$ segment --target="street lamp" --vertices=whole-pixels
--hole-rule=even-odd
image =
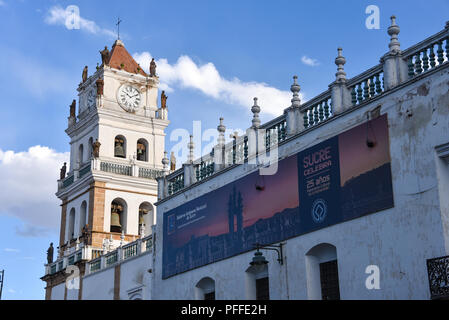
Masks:
[[[255,255],[250,263],[251,266],[262,266],[268,264],[268,262],[265,258],[260,250],[261,249],[276,251],[278,254],[278,259],[277,259],[281,266],[282,265],[283,265],[284,260],[283,259],[283,245],[286,243],[281,243],[278,245],[262,245],[258,243],[257,243],[253,245],[256,249]]]

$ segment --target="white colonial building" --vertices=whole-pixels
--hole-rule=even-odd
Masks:
[[[252,122],[245,135],[225,145],[223,119],[218,127],[219,139],[212,152],[198,160],[193,159],[193,143],[189,143],[190,153],[188,161],[177,171],[168,170],[168,160],[162,153],[164,146],[163,131],[167,123],[156,106],[157,78],[139,74],[140,69],[126,69],[128,61],[120,69],[109,62],[80,85],[80,113],[77,121],[69,119],[68,133],[72,139],[71,171],[61,182],[57,195],[63,200],[62,209],[60,254],[56,262],[46,265],[47,299],[423,299],[448,297],[449,231],[449,23],[438,33],[405,50],[401,50],[398,38],[399,28],[392,16],[389,49],[377,65],[350,79],[345,76],[343,51],[338,49],[336,79],[325,92],[304,103],[299,100],[300,87],[295,76],[291,89],[293,96],[291,106],[286,108],[283,115],[262,125],[258,117],[264,102],[255,100]],[[142,100],[133,114],[120,106],[120,87],[132,85]],[[104,80],[104,91],[95,91],[95,103],[82,107],[97,79]],[[99,155],[88,161],[89,138],[101,143]],[[73,264],[80,270],[79,289],[72,289],[74,275],[66,272]],[[145,141],[145,162],[133,158],[139,141]],[[125,159],[116,158],[120,148],[126,148]],[[80,227],[87,223],[90,227],[82,235]],[[140,172],[152,172],[142,177]]]

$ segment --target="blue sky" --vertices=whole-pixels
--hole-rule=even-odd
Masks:
[[[0,179],[3,185],[0,213],[0,269],[6,269],[3,299],[44,299],[43,264],[49,242],[58,243],[59,203],[54,195],[59,168],[68,155],[69,140],[65,133],[70,102],[77,97],[76,87],[81,79],[82,68],[87,64],[92,72],[100,59],[99,50],[113,44],[117,16],[122,19],[121,36],[129,53],[141,57],[155,56],[162,83],[169,86],[168,101],[170,125],[167,131],[166,149],[170,150],[177,142],[169,139],[173,129],[182,128],[192,131],[192,121],[199,120],[203,130],[217,127],[219,117],[224,116],[226,127],[245,129],[251,124],[252,96],[259,96],[263,123],[281,113],[288,105],[293,74],[298,74],[304,101],[326,90],[335,77],[337,47],[341,46],[347,60],[345,70],[349,78],[377,64],[381,56],[387,51],[389,38],[386,32],[391,14],[395,14],[401,30],[399,37],[402,50],[442,29],[448,18],[449,4],[447,0],[425,1],[284,1],[254,1],[91,1],[0,0],[0,71],[0,135]],[[69,5],[77,5],[85,22],[80,30],[68,30],[55,16]],[[368,30],[365,26],[365,7],[376,4],[380,10],[380,30]],[[195,72],[184,77],[184,62],[196,67]],[[167,70],[182,73],[169,78]]]

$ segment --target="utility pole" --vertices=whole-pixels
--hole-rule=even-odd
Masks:
[[[1,271],[0,272],[0,301],[1,299],[3,286],[4,278],[4,270],[3,270]]]

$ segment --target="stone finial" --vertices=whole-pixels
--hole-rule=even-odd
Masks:
[[[111,233],[109,240],[109,245],[108,250],[111,251],[113,250],[113,237]]]
[[[220,117],[220,123],[217,127],[217,130],[219,134],[218,139],[218,144],[220,145],[224,145],[225,143],[225,138],[224,134],[226,130],[226,128],[223,124],[224,118],[222,117]]]
[[[108,251],[108,244],[107,246],[108,241],[105,237],[103,240],[102,247],[103,251],[103,255],[107,253]]]
[[[294,83],[292,84],[290,89],[293,94],[293,97],[291,101],[292,103],[292,107],[298,108],[301,104],[301,101],[299,97],[300,87],[300,86],[297,82],[298,76],[294,75],[293,77]]]
[[[169,167],[168,168],[169,163],[169,160],[167,156],[167,151],[164,151],[164,156],[161,162],[162,162],[163,166],[164,173],[165,172],[167,172]]]
[[[188,163],[193,163],[194,159],[194,148],[193,135],[190,135],[190,141],[187,146],[189,150],[188,161]]]
[[[398,35],[400,32],[400,28],[396,23],[396,18],[393,14],[390,19],[391,19],[391,24],[387,31],[391,38],[389,45],[390,51],[391,52],[399,52],[400,50],[400,44],[398,40]]]
[[[122,247],[124,243],[125,237],[124,231],[122,231],[120,238],[120,247]]]
[[[253,114],[252,126],[253,128],[257,128],[260,126],[261,122],[259,116],[259,114],[261,110],[257,103],[258,99],[256,96],[254,99],[254,104],[251,109],[251,110]]]
[[[140,229],[140,239],[144,238],[145,236],[145,224],[141,224]]]
[[[346,62],[346,60],[344,56],[342,54],[342,48],[340,47],[336,50],[338,50],[338,55],[335,60],[335,63],[337,66],[336,81],[339,82],[344,82],[346,79],[346,74],[344,71],[344,66]]]

